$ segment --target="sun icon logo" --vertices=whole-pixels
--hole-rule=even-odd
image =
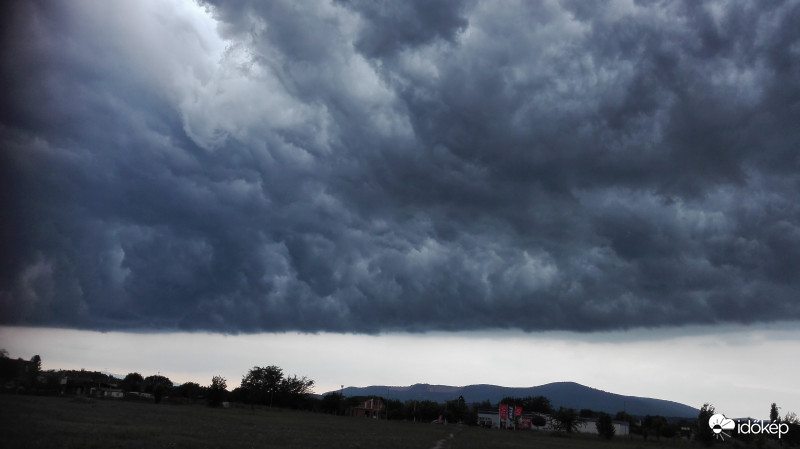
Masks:
[[[715,435],[715,437],[724,441],[724,436],[730,437],[731,436],[723,431],[725,430],[731,430],[735,428],[735,422],[731,419],[726,418],[723,414],[714,414],[709,420],[709,426],[712,430]]]

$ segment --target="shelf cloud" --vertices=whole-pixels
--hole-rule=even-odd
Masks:
[[[105,330],[178,330],[241,333],[268,331],[364,333],[507,329],[591,331],[700,324],[744,323],[800,320],[800,3],[791,1],[675,2],[641,1],[431,2],[155,1],[108,3],[78,0],[67,2],[30,1],[5,3],[0,26],[0,224],[0,323]]]

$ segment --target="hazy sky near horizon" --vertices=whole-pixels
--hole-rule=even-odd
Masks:
[[[623,335],[606,350],[614,355],[654,337],[662,347],[689,352],[692,342],[673,338],[671,329],[703,329],[696,338],[717,339],[740,333],[743,340],[774,325],[797,327],[800,317],[800,1],[508,1],[451,0],[443,1],[120,1],[4,2],[0,16],[0,323],[7,339],[76,328],[83,337],[134,335],[133,348],[148,337],[206,335],[215,340],[298,341],[320,345],[336,336],[366,345],[398,338],[434,347],[451,336],[474,342],[512,333],[522,347],[557,333],[567,355],[595,342],[597,335]],[[767,361],[739,368],[756,388],[773,389],[773,380],[762,371]],[[783,339],[781,348],[800,354],[798,339]],[[493,371],[491,350],[474,363]],[[798,368],[775,355],[775,366]]]
[[[99,332],[59,329],[0,327],[0,347],[6,346],[12,357],[41,355],[44,369],[83,369],[105,371],[122,376],[133,371],[146,376],[159,373],[178,383],[193,381],[207,386],[212,376],[223,375],[231,389],[237,387],[242,377],[253,366],[279,365],[289,375],[307,376],[315,381],[315,393],[333,392],[341,387],[378,385],[405,386],[420,383],[461,386],[477,384],[492,384],[510,387],[528,387],[554,382],[571,381],[618,394],[674,400],[697,408],[708,402],[730,417],[766,418],[772,401],[781,406],[781,414],[800,411],[800,391],[795,378],[800,369],[800,358],[796,357],[800,331],[789,322],[766,326],[694,326],[658,330],[599,332],[589,336],[567,332],[526,333],[518,331],[438,332],[427,334],[388,334],[377,336],[350,334],[303,334],[299,333],[226,335],[215,333],[151,333]]]

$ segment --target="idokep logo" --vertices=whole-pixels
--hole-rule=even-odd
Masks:
[[[733,420],[727,418],[722,414],[714,414],[709,420],[709,426],[712,430],[716,438],[724,440],[724,436],[731,437],[731,435],[723,431],[726,430],[733,430],[736,425]]]
[[[788,423],[777,423],[779,422],[765,423],[758,421],[748,420],[744,422],[739,421],[735,422],[731,419],[727,418],[722,414],[715,414],[709,418],[709,426],[717,438],[723,440],[725,436],[730,437],[732,436],[724,431],[727,430],[735,430],[740,434],[761,434],[776,435],[780,439],[782,435],[788,433],[789,427]]]

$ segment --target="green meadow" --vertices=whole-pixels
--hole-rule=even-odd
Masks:
[[[619,438],[609,441],[594,436],[557,434],[531,431],[502,431],[455,425],[440,425],[336,416],[316,413],[258,407],[211,408],[198,404],[193,405],[159,404],[122,400],[100,400],[79,398],[0,395],[0,448],[153,448],[305,448],[445,449],[500,448],[665,448],[694,446],[687,440],[644,441],[637,439]]]

